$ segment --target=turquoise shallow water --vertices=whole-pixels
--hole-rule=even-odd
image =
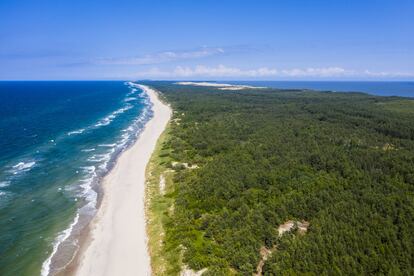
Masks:
[[[45,275],[59,271],[71,258],[77,247],[77,235],[82,228],[95,213],[100,179],[107,173],[117,156],[135,140],[152,114],[149,101],[146,94],[132,84],[123,82],[0,82],[0,275]]]

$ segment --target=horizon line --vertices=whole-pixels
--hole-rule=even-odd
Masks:
[[[193,79],[130,79],[124,78],[126,79],[0,79],[0,82],[10,82],[15,81],[28,82],[57,81],[55,82],[62,81],[117,81],[154,81],[177,82],[187,81],[192,82],[414,82],[414,79],[408,79],[410,80],[402,79],[297,79],[293,80],[291,79],[271,80],[267,80],[259,79],[261,80],[243,79],[210,79],[206,80],[200,79],[195,80]]]

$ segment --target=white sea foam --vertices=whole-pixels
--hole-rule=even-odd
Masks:
[[[114,147],[118,144],[114,143],[112,144],[103,144],[97,145],[100,147]]]
[[[68,136],[75,135],[75,134],[79,134],[83,133],[86,129],[80,129],[78,130],[72,131],[67,133]]]
[[[82,189],[82,196],[87,202],[88,209],[90,209],[90,211],[94,211],[95,207],[96,209],[97,197],[97,193],[93,190],[92,185],[92,184],[94,180],[94,176],[91,176],[91,177],[81,180],[81,184],[80,186]]]
[[[80,168],[85,172],[92,174],[95,173],[96,169],[95,166],[85,166]]]
[[[124,133],[121,137],[121,140],[118,142],[117,147],[121,149],[124,148],[125,144],[126,145],[130,138],[130,135],[128,133]]]
[[[131,88],[131,92],[127,93],[125,100],[124,98],[124,102],[126,102],[126,105],[114,111],[108,115],[101,119],[93,125],[88,127],[73,131],[67,133],[67,135],[72,136],[70,135],[80,134],[84,132],[89,129],[99,128],[100,127],[109,125],[117,116],[134,107],[134,105],[128,102],[138,100],[136,97],[129,97],[137,91],[137,89],[133,88]],[[127,83],[130,87],[129,83]]]
[[[124,132],[133,131],[134,129],[134,128],[132,125],[127,128],[122,130]]]
[[[97,198],[97,193],[93,188],[92,186],[97,176],[96,170],[96,166],[88,166],[86,167],[82,167],[83,171],[87,173],[87,175],[79,182],[81,182],[80,187],[82,190],[80,194],[80,196],[84,198],[85,199],[87,203],[86,205],[82,207],[82,213],[86,213],[90,214],[96,210]]]
[[[41,276],[45,276],[49,275],[51,262],[53,257],[56,253],[60,244],[66,240],[70,235],[71,234],[74,227],[78,222],[79,220],[79,213],[77,213],[76,216],[70,226],[66,229],[59,233],[53,245],[53,249],[51,255],[43,262],[41,270]]]
[[[27,162],[20,162],[13,166],[12,167],[11,173],[13,173],[15,175],[20,173],[23,172],[29,171],[36,163],[35,161],[31,161]]]
[[[94,126],[97,127],[109,125],[119,114],[121,114],[130,109],[134,107],[133,106],[132,104],[128,104],[123,107],[113,112],[107,116],[97,122]]]
[[[93,191],[92,186],[93,182],[97,176],[96,171],[96,167],[94,166],[87,166],[81,168],[88,174],[81,181],[81,185],[79,186],[83,189],[80,195],[81,196],[87,199],[86,200],[94,206],[96,205],[96,193],[97,192]]]
[[[3,188],[9,186],[11,182],[9,181],[1,181],[0,184],[0,188]]]
[[[98,175],[97,166],[84,166],[80,168],[84,174],[84,177],[79,181],[79,185],[65,190],[73,191],[77,191],[77,195],[76,202],[78,198],[83,198],[85,200],[86,204],[79,209],[77,213],[90,217],[94,215],[96,211],[96,207],[98,196],[97,192],[95,191],[94,186],[96,183]],[[110,153],[98,155],[101,157],[105,165],[109,161],[110,157]]]
[[[126,96],[129,97],[135,94],[138,90],[137,89],[133,89],[128,93],[127,92]]]
[[[33,162],[24,163],[26,162],[20,162],[12,167],[16,169],[18,170],[21,170],[29,168],[33,166],[33,164],[34,166],[36,162],[32,161]]]
[[[95,151],[95,148],[89,148],[91,149],[86,149],[80,150],[83,152],[88,152]]]
[[[97,154],[92,156],[87,159],[90,162],[101,162],[105,161],[105,162],[109,161],[110,157],[110,154]]]
[[[129,83],[128,81],[128,85],[133,86],[131,87],[136,87],[138,84],[135,83],[130,81]]]

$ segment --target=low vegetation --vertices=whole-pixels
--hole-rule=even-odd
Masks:
[[[393,97],[379,97],[356,93],[324,93],[320,92],[270,89],[230,91],[223,91],[216,88],[181,86],[166,82],[147,82],[159,91],[175,109],[168,135],[163,138],[154,160],[156,167],[152,175],[151,186],[159,182],[160,174],[167,169],[165,194],[154,195],[152,207],[163,233],[159,254],[163,257],[168,275],[177,274],[184,266],[196,271],[203,270],[203,275],[253,275],[259,267],[263,275],[295,274],[328,275],[371,275],[375,274],[414,275],[414,114],[408,106],[414,104],[411,100]],[[279,235],[278,227],[291,220],[296,228]],[[306,231],[297,230],[305,225]]]
[[[164,195],[172,190],[172,176],[174,171],[170,169],[171,160],[168,150],[163,150],[163,145],[165,141],[170,139],[169,130],[169,126],[161,136],[158,141],[155,149],[147,167],[146,176],[146,211],[148,219],[147,224],[149,251],[151,258],[151,264],[153,275],[178,275],[181,270],[181,251],[178,244],[169,243],[169,247],[165,247],[165,225],[168,224],[171,217],[174,203],[174,197]]]

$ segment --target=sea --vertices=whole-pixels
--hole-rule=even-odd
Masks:
[[[111,168],[118,155],[136,140],[153,113],[149,96],[133,83],[120,81],[1,81],[0,86],[0,275],[52,275],[60,271],[71,261],[78,248],[80,233],[96,212],[100,194],[100,180]]]
[[[148,95],[133,83],[120,81],[1,81],[0,86],[0,276],[24,275],[52,275],[62,270],[72,259],[78,249],[80,233],[96,212],[101,192],[99,183],[102,178],[112,167],[116,158],[138,138],[146,123],[153,115]],[[388,96],[414,97],[414,82],[288,82],[284,81],[262,82],[244,82],[238,81],[229,83],[271,87],[289,89],[303,89],[364,92],[375,95]]]

